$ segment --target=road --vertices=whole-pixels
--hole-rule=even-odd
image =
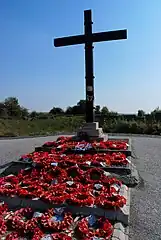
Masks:
[[[137,167],[140,173],[142,180],[141,184],[135,189],[132,189],[131,196],[131,203],[130,226],[130,235],[129,240],[161,240],[161,138],[136,137],[132,137],[132,143],[135,154],[137,158],[133,160]],[[46,137],[36,138],[22,139],[4,140],[0,140],[0,165],[10,161],[18,159],[20,155],[25,153],[32,152],[35,146],[40,146],[46,141],[50,140],[54,140],[58,137],[54,136],[55,137]]]

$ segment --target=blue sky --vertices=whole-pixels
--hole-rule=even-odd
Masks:
[[[93,32],[123,29],[128,28],[128,40],[99,43],[95,44],[94,53],[95,89],[95,103],[102,106],[106,105],[111,110],[127,113],[131,113],[135,112],[139,109],[143,109],[148,112],[161,105],[161,67],[161,31],[160,29],[161,17],[160,11],[161,7],[161,0],[139,0],[55,0],[0,0],[0,27],[1,31],[0,44],[0,101],[9,96],[15,96],[19,98],[20,104],[26,107],[30,110],[47,111],[54,106],[59,106],[63,108],[67,106],[76,104],[79,100],[85,98],[84,61],[84,46],[80,45],[58,48],[54,48],[53,43],[53,38],[71,35],[83,34],[84,28],[83,11],[87,9],[92,9],[93,19]]]

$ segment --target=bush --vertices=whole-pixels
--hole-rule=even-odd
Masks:
[[[54,134],[58,132],[75,132],[85,121],[84,117],[74,116],[66,117],[68,116],[60,116],[56,117],[47,119],[24,120],[8,119],[0,119],[0,136],[28,136],[45,135],[49,135]],[[110,120],[106,119],[103,125],[102,125],[104,132],[108,132],[119,133],[145,134],[149,134],[160,135],[161,131],[161,126],[160,122],[154,122],[150,123],[143,121],[129,121],[118,119],[117,121],[116,119]]]

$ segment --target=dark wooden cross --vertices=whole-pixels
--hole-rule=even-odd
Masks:
[[[86,122],[94,122],[94,83],[93,64],[93,43],[96,42],[109,41],[116,40],[127,39],[127,30],[122,30],[103,32],[96,33],[92,33],[92,23],[93,25],[92,19],[92,15],[91,10],[85,10],[84,13],[84,35],[71,36],[67,37],[60,38],[54,39],[54,46],[57,47],[67,46],[72,45],[81,44],[85,44],[85,64],[86,92]]]

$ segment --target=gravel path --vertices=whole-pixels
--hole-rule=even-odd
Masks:
[[[131,208],[130,231],[130,240],[161,240],[161,138],[132,137],[132,143],[137,159],[133,160],[140,172],[142,180],[141,184],[137,188],[132,190],[131,199]],[[18,159],[20,155],[33,151],[35,146],[40,146],[46,141],[50,140],[54,140],[58,137],[43,137],[41,138],[18,139],[10,140],[0,140],[0,165],[10,161]]]

